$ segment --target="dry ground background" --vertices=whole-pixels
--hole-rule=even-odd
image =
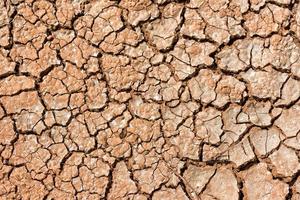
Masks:
[[[121,199],[140,200],[152,199],[157,200],[269,200],[300,199],[300,29],[300,5],[298,0],[192,0],[186,1],[152,0],[0,0],[0,199],[59,199],[100,199],[117,200]]]

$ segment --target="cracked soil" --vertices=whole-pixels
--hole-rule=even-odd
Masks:
[[[77,199],[82,200],[243,200],[300,200],[300,0],[66,0],[0,0],[0,199],[65,200]]]

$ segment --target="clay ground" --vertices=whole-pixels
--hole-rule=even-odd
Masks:
[[[298,0],[97,0],[0,0],[0,199],[65,200],[77,199],[82,200],[148,200],[300,200],[300,4]]]

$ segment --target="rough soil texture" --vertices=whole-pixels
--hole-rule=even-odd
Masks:
[[[0,199],[65,200],[73,199],[142,200],[300,200],[300,0],[118,0],[0,0]]]

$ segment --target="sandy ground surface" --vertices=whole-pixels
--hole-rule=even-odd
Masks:
[[[71,199],[144,200],[272,200],[300,200],[300,5],[298,0],[193,0],[186,1],[150,0],[0,0],[0,199],[65,200]]]

